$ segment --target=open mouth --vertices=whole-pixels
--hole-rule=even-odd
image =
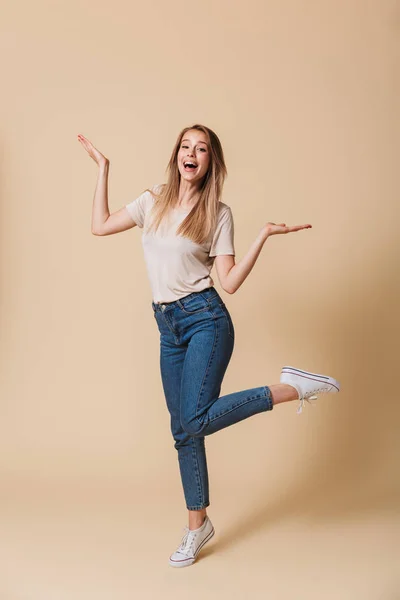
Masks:
[[[193,171],[197,168],[197,164],[190,161],[185,161],[184,163],[184,167],[185,171]]]

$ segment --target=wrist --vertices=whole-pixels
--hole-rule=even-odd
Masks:
[[[259,243],[264,244],[268,238],[269,237],[269,233],[267,232],[264,232],[260,233],[257,239],[257,240]]]
[[[107,170],[109,166],[109,160],[107,159],[99,163],[99,169],[105,171],[103,170]]]

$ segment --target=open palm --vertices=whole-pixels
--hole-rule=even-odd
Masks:
[[[109,162],[109,160],[96,148],[93,145],[89,140],[82,135],[78,133],[78,140],[84,148],[88,153],[91,158],[100,166],[101,166]]]
[[[312,228],[312,224],[307,224],[291,226],[288,226],[284,223],[277,224],[272,222],[268,222],[263,228],[263,232],[267,234],[267,235],[284,234],[298,231],[303,229]]]

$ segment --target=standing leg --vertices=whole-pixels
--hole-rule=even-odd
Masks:
[[[204,436],[193,437],[182,429],[180,409],[180,396],[183,367],[187,351],[187,345],[176,345],[172,336],[166,334],[161,336],[160,357],[160,365],[163,388],[167,405],[170,415],[171,432],[175,441],[174,446],[178,453],[178,459],[186,506],[189,511],[201,511],[195,513],[189,521],[189,526],[194,529],[199,522],[199,517],[205,519],[205,509],[209,504],[209,485]]]

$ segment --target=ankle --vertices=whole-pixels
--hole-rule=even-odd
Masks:
[[[200,528],[203,525],[207,515],[206,513],[202,513],[198,515],[197,514],[193,515],[189,514],[189,529],[192,530]],[[197,511],[195,512],[199,512],[201,511]],[[193,512],[195,511],[190,511]]]
[[[299,399],[299,394],[295,387],[289,384],[278,384],[270,386],[273,403],[274,405],[279,403],[291,401]]]

